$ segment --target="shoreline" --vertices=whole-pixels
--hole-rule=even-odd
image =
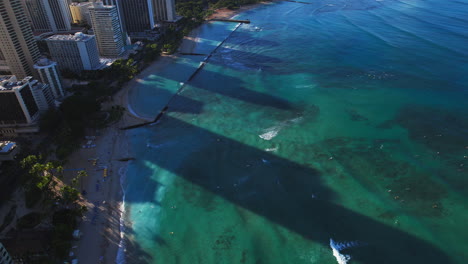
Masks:
[[[126,228],[124,207],[125,203],[124,183],[128,169],[129,162],[121,163],[117,159],[131,156],[130,140],[127,132],[118,128],[154,120],[136,112],[131,106],[129,99],[130,89],[150,74],[156,72],[171,63],[179,57],[175,55],[161,55],[157,60],[153,62],[135,77],[123,86],[121,90],[115,94],[110,102],[105,102],[101,108],[105,109],[113,105],[119,105],[126,108],[121,120],[104,129],[102,135],[95,140],[96,149],[79,149],[70,156],[64,169],[84,168],[88,173],[88,177],[82,181],[82,188],[88,192],[83,202],[89,207],[78,228],[84,234],[80,240],[72,243],[72,250],[80,263],[95,263],[99,261],[103,264],[126,263],[125,246],[127,238],[124,233]],[[202,24],[191,31],[189,35],[184,37],[177,51],[193,52],[200,41],[198,37]],[[219,9],[207,19],[216,18],[232,18],[243,12],[271,2],[263,2],[244,6],[236,10]],[[99,157],[98,165],[107,166],[109,174],[107,182],[101,175],[102,171],[96,169],[88,159]],[[77,171],[65,174],[65,179],[70,179]]]
[[[244,12],[258,7],[264,5],[272,4],[272,3],[280,0],[272,0],[270,1],[263,1],[256,3],[252,4],[244,5],[235,10],[227,9],[229,8],[224,8],[216,9],[214,13],[205,19],[208,21],[212,19],[232,19],[236,16]]]

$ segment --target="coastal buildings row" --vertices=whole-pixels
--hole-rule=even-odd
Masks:
[[[175,12],[175,0],[102,0],[103,5],[115,5],[122,25],[123,31],[133,39],[138,39],[151,38],[157,35],[158,28],[160,27],[162,22],[176,22],[179,18]]]
[[[35,132],[37,128],[33,124],[37,121],[39,113],[55,105],[57,101],[64,97],[65,93],[59,71],[67,70],[78,74],[85,70],[95,70],[102,67],[100,56],[106,58],[118,58],[124,54],[126,45],[130,44],[127,32],[138,38],[153,37],[158,34],[158,28],[163,21],[176,21],[175,6],[174,0],[93,0],[92,2],[74,3],[70,0],[0,0],[0,135],[14,135],[23,132]],[[93,35],[81,33],[71,34],[71,23],[83,23],[93,26]],[[42,38],[46,35],[55,34],[45,39],[50,59],[42,57],[34,34],[39,34]]]
[[[32,32],[32,28],[36,32],[50,32],[55,33],[70,32],[72,22],[86,22],[94,26],[93,31],[96,38],[99,54],[104,57],[114,58],[122,55],[125,45],[130,44],[127,31],[138,39],[147,36],[154,37],[159,21],[173,21],[177,20],[174,0],[105,0],[92,3],[88,2],[82,3],[72,3],[68,0],[0,0],[0,72],[8,71],[20,78],[30,76],[39,77],[35,71],[33,66],[41,56]],[[67,68],[60,66],[73,58],[62,61],[56,61],[60,68]],[[83,67],[89,69],[93,67]]]
[[[90,15],[90,8],[97,4],[101,4],[105,6],[115,6],[118,18],[123,35],[124,43],[127,35],[134,36],[139,36],[148,34],[159,26],[157,24],[163,21],[175,22],[178,18],[175,12],[175,0],[95,0],[87,2],[72,2],[67,5],[68,0],[22,0],[28,11],[28,14],[35,31],[42,32],[65,32],[70,31],[70,24],[87,24],[95,28],[99,24],[93,24]]]

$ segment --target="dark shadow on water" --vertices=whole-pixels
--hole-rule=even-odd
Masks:
[[[249,72],[259,70],[274,71],[275,65],[279,65],[284,62],[277,58],[261,55],[254,53],[247,52],[233,49],[229,48],[221,47],[213,56],[208,63],[230,68],[242,72],[248,71]]]
[[[267,39],[257,37],[258,32],[261,32],[262,28],[254,28],[251,32],[247,31],[245,31],[242,27],[235,32],[231,35],[231,36],[225,43],[229,45],[233,44],[238,45],[250,47],[273,48],[279,46],[281,45],[277,42]]]
[[[175,95],[174,100],[175,100],[174,104],[171,104],[171,108],[170,111],[173,112],[185,113],[198,114],[202,113],[203,109],[203,104],[198,101],[179,95]]]
[[[163,89],[157,88],[161,85],[158,84],[151,88],[151,95],[144,99],[147,102],[143,102],[143,100],[139,100],[145,104],[151,104],[150,101],[154,101],[153,105],[155,108],[155,112],[163,108],[165,104],[173,95],[177,102],[171,105],[171,111],[173,112],[186,113],[199,114],[203,112],[203,103],[181,95],[175,95],[174,92]],[[153,98],[153,100],[150,99]]]
[[[216,72],[206,70],[202,72],[203,78],[199,78],[195,77],[188,85],[211,92],[229,97],[249,103],[261,106],[265,106],[285,110],[293,110],[293,106],[288,101],[281,98],[245,88],[248,84],[237,78],[220,74]]]
[[[436,247],[394,227],[386,225],[333,203],[334,193],[322,184],[322,178],[327,176],[313,168],[271,154],[187,123],[169,116],[164,116],[158,125],[148,129],[156,132],[161,141],[177,141],[183,135],[192,135],[197,142],[187,147],[187,141],[179,140],[179,145],[167,151],[160,151],[160,157],[150,161],[197,185],[233,203],[297,233],[310,240],[321,243],[328,248],[330,237],[336,241],[361,241],[369,245],[353,251],[353,259],[363,263],[438,263],[451,263],[450,259]],[[177,160],[183,165],[173,166],[173,160]],[[128,200],[131,203],[139,201]],[[183,154],[178,150],[184,150]]]
[[[238,78],[230,76],[207,70],[205,66],[190,82],[186,83],[196,88],[208,91],[256,105],[270,107],[285,110],[293,110],[293,106],[288,101],[276,96],[260,92],[245,88],[248,84]],[[166,90],[157,88],[157,87],[165,85],[164,83],[154,80],[150,80],[155,84],[149,89],[156,89],[162,95],[157,98],[165,98],[169,99],[171,94]],[[182,72],[195,72],[196,68],[190,66],[186,64],[179,64],[178,69]],[[195,106],[194,112],[202,108],[198,102],[192,102],[192,99],[186,98],[188,104]],[[164,78],[172,78],[180,83],[182,81],[175,79],[175,76],[169,76],[163,75]],[[141,98],[141,100],[148,100],[152,98]],[[184,102],[180,102],[176,105],[184,105]],[[196,78],[200,75],[203,75],[203,78]],[[211,60],[207,63],[211,64]],[[172,106],[169,110],[172,111]],[[223,85],[219,85],[220,82]]]

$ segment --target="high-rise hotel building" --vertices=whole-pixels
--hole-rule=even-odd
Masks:
[[[91,25],[91,22],[89,14],[89,7],[93,4],[89,2],[83,2],[77,3],[79,2],[74,2],[69,6],[72,16],[72,22],[77,24],[84,23]]]
[[[129,36],[128,37],[125,21],[125,19],[123,15],[122,9],[121,0],[101,0],[101,1],[104,5],[115,6],[117,9],[118,16],[120,21],[120,25],[122,33],[122,38],[124,41],[125,45],[130,45],[131,43]]]
[[[25,1],[27,9],[29,13],[29,17],[31,20],[34,31],[41,32],[52,32],[71,31],[71,15],[69,6],[66,0],[21,0]]]
[[[126,32],[125,24],[123,15],[122,14],[122,8],[121,1],[119,0],[101,0],[101,1],[104,5],[115,6],[116,6],[119,17],[121,24],[121,25],[123,32]]]
[[[94,70],[100,67],[100,63],[99,54],[96,41],[96,37],[92,35],[87,35],[79,32],[72,35],[55,35],[45,39],[47,44],[53,61],[57,62],[58,66],[60,70],[69,70],[79,74],[83,70]]]
[[[63,88],[60,74],[57,67],[57,63],[46,58],[42,58],[33,66],[38,72],[40,76],[42,82],[48,84],[50,87],[51,92],[55,100],[64,97],[65,95]]]
[[[120,21],[118,14],[117,7],[115,6],[103,5],[103,2],[98,2],[89,7],[89,12],[90,16],[97,42],[99,53],[102,57],[109,57],[111,58],[120,56],[124,50],[124,41],[122,37],[122,31]]]
[[[23,7],[20,0],[0,0],[0,49],[11,73],[19,78],[24,78],[27,76],[39,77],[34,70],[33,66],[40,56],[39,50]]]
[[[159,22],[164,21],[175,21],[177,18],[175,11],[175,0],[124,0],[126,1],[118,0],[102,0],[108,4],[114,4],[119,7],[123,22],[125,26],[125,30],[131,35],[138,33],[146,32],[154,29]]]
[[[37,122],[40,113],[46,111],[49,107],[53,106],[53,98],[48,85],[41,83],[29,76],[19,81],[15,76],[0,76],[0,136],[13,136],[22,133],[33,133],[38,132]]]
[[[153,0],[153,8],[154,20],[157,21],[175,21],[177,18],[175,11],[175,0]]]
[[[152,0],[127,0],[125,1],[120,1],[122,15],[124,18],[125,27],[127,31],[131,36],[133,32],[134,33],[139,33],[144,32],[148,30],[152,30],[156,24],[154,20]]]

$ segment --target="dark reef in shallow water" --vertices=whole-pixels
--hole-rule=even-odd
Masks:
[[[445,156],[455,155],[459,153],[465,152],[465,148],[468,144],[468,121],[467,116],[460,113],[445,111],[441,108],[436,109],[417,105],[409,105],[401,109],[393,122],[408,130],[409,135],[411,139],[427,146],[428,148]]]
[[[379,139],[373,140],[361,138],[342,138],[334,138],[322,141],[312,146],[313,159],[322,164],[325,169],[324,173],[329,174],[342,175],[342,177],[352,177],[372,192],[382,193],[389,199],[393,200],[404,210],[411,214],[415,215],[435,217],[442,215],[443,211],[442,200],[447,195],[447,191],[443,184],[436,181],[433,173],[423,170],[408,162],[394,157],[384,149],[389,149],[399,146],[399,141],[395,140]],[[330,161],[334,160],[342,167],[344,172],[338,172],[334,168],[337,164]],[[383,149],[379,147],[385,145]]]

